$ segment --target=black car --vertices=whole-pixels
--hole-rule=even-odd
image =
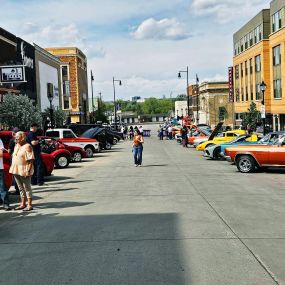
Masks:
[[[81,136],[83,133],[92,128],[101,127],[102,129],[102,125],[98,124],[71,124],[67,126],[70,129],[78,136]]]
[[[92,128],[83,133],[81,136],[82,137],[90,138],[95,139],[98,141],[101,149],[110,150],[112,146],[114,138],[113,136],[108,134],[105,128],[99,127],[95,127],[97,128]]]

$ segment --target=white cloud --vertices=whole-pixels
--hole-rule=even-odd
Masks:
[[[268,5],[268,1],[264,0],[253,0],[249,1],[245,0],[193,0],[191,8],[196,15],[203,15],[201,16],[207,15],[214,16],[219,22],[223,23],[231,21],[231,20],[245,17],[251,17],[256,14],[262,9],[266,8]]]
[[[66,25],[62,25],[51,23],[46,26],[41,26],[34,23],[29,22],[24,24],[22,32],[20,36],[27,41],[32,43],[33,42],[43,47],[68,46],[75,46],[81,49],[89,58],[99,57],[103,57],[107,54],[104,48],[95,44],[93,44],[85,38],[83,37],[81,32],[77,25],[73,23]]]
[[[186,27],[174,18],[170,19],[166,18],[160,20],[156,20],[152,18],[149,18],[141,23],[137,28],[135,32],[132,33],[133,37],[138,40],[148,39],[163,40],[181,40],[189,38],[190,34],[186,31]]]

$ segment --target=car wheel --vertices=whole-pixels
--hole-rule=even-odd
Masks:
[[[242,155],[238,157],[236,163],[238,170],[243,173],[250,173],[254,171],[255,169],[256,163],[252,156],[246,155]]]
[[[214,160],[218,160],[220,156],[219,152],[220,154],[220,149],[219,148],[215,148],[215,149],[213,153],[213,158]]]
[[[112,147],[110,143],[108,142],[107,141],[105,148],[107,150],[111,150],[111,146]]]
[[[94,154],[92,147],[89,146],[85,148],[86,154],[86,155],[88,158],[92,158]]]
[[[69,163],[69,158],[65,155],[60,155],[56,157],[55,160],[55,164],[57,168],[64,168],[68,167]]]
[[[76,162],[81,162],[82,160],[82,156],[80,152],[75,152],[73,155],[73,161]]]
[[[113,141],[113,145],[116,145],[118,143],[118,139],[116,138],[114,138]]]

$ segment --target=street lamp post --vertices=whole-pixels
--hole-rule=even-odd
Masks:
[[[94,105],[94,100],[93,89],[93,85],[94,77],[91,69],[91,85],[92,99],[92,123],[95,123],[94,120],[95,122],[94,118],[94,114],[95,110]]]
[[[263,135],[265,135],[265,122],[266,118],[265,105],[265,98],[264,96],[266,89],[267,86],[263,80],[261,84],[260,83],[260,88],[262,92],[263,98],[262,96],[261,107],[261,116],[263,124]]]
[[[197,108],[196,119],[196,125],[200,124],[199,123],[199,79],[196,73],[196,102],[197,100],[196,104]]]
[[[53,88],[53,84],[49,83],[47,83],[47,95],[50,105],[49,112],[50,110],[50,117],[51,127],[53,130],[54,126],[53,109],[52,102],[54,98]]]
[[[183,117],[184,116],[183,113],[183,108],[181,108],[181,116]]]
[[[83,105],[79,104],[79,122],[81,125],[81,116],[82,110],[82,106]]]
[[[113,83],[114,99],[114,118],[115,128],[117,131],[117,120],[116,122],[117,115],[116,117],[117,113],[116,99],[115,90],[115,82],[119,82],[120,87],[122,84],[121,80],[116,80],[113,76]]]
[[[178,74],[178,78],[181,78],[181,73],[186,73],[187,81],[187,90],[186,88],[187,92],[187,115],[190,116],[190,100],[188,87],[189,85],[189,72],[188,65],[186,69],[186,70],[179,71]]]

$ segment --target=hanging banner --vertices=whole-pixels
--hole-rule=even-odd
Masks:
[[[16,65],[14,66],[0,66],[0,82],[3,83],[17,83],[26,82],[25,77],[25,67],[21,65]]]
[[[229,67],[228,70],[228,74],[229,90],[229,102],[232,102],[230,103],[234,102],[234,89],[233,74],[233,67]]]

